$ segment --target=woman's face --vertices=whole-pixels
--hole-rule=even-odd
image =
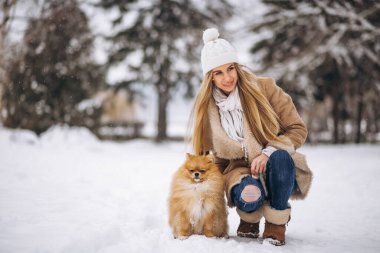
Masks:
[[[226,94],[230,94],[234,89],[236,87],[238,78],[234,63],[229,63],[212,69],[212,79],[214,84]]]

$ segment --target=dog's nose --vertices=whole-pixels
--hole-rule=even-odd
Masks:
[[[197,179],[199,177],[199,173],[197,171],[195,174],[194,172],[194,175]]]

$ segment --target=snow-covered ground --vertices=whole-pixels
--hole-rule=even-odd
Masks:
[[[122,143],[99,141],[85,129],[54,127],[40,138],[27,131],[0,129],[0,252],[134,252],[152,253],[161,252],[243,252],[380,252],[380,202],[378,196],[380,189],[380,145],[340,146],[305,146],[301,150],[307,157],[315,176],[309,197],[304,201],[293,202],[292,220],[287,228],[287,245],[282,248],[236,237],[236,230],[239,219],[234,209],[229,210],[230,239],[208,239],[202,236],[193,236],[184,241],[173,239],[167,221],[167,196],[172,174],[182,163],[189,146],[183,143],[168,143],[160,145],[140,140]]]

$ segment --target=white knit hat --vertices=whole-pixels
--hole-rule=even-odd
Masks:
[[[203,40],[205,44],[201,52],[201,63],[203,71],[203,75],[205,76],[207,72],[211,70],[216,67],[229,63],[238,62],[238,59],[236,51],[232,45],[227,41],[223,39],[219,39],[219,33],[217,29],[213,28],[208,28],[203,33]]]

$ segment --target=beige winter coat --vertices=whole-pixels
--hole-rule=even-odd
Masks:
[[[263,148],[257,141],[250,130],[246,118],[243,119],[244,135],[248,145],[248,163],[244,159],[244,152],[239,143],[228,137],[221,125],[219,113],[218,109],[213,98],[209,105],[208,111],[209,117],[209,124],[206,130],[207,150],[212,150],[216,158],[216,162],[223,173],[225,177],[225,188],[229,207],[235,206],[232,202],[230,192],[233,186],[240,183],[241,179],[250,174],[250,165],[253,159],[261,154]],[[281,143],[273,142],[267,144],[272,146],[288,151],[294,161],[296,169],[296,178],[298,189],[292,195],[292,199],[301,199],[305,198],[309,190],[312,179],[312,173],[307,164],[304,156],[294,150],[298,148],[304,143],[307,135],[307,131],[305,125],[297,112],[290,96],[277,86],[272,78],[258,77],[257,84],[260,88],[281,120],[285,131],[280,137],[284,140],[287,145]]]

